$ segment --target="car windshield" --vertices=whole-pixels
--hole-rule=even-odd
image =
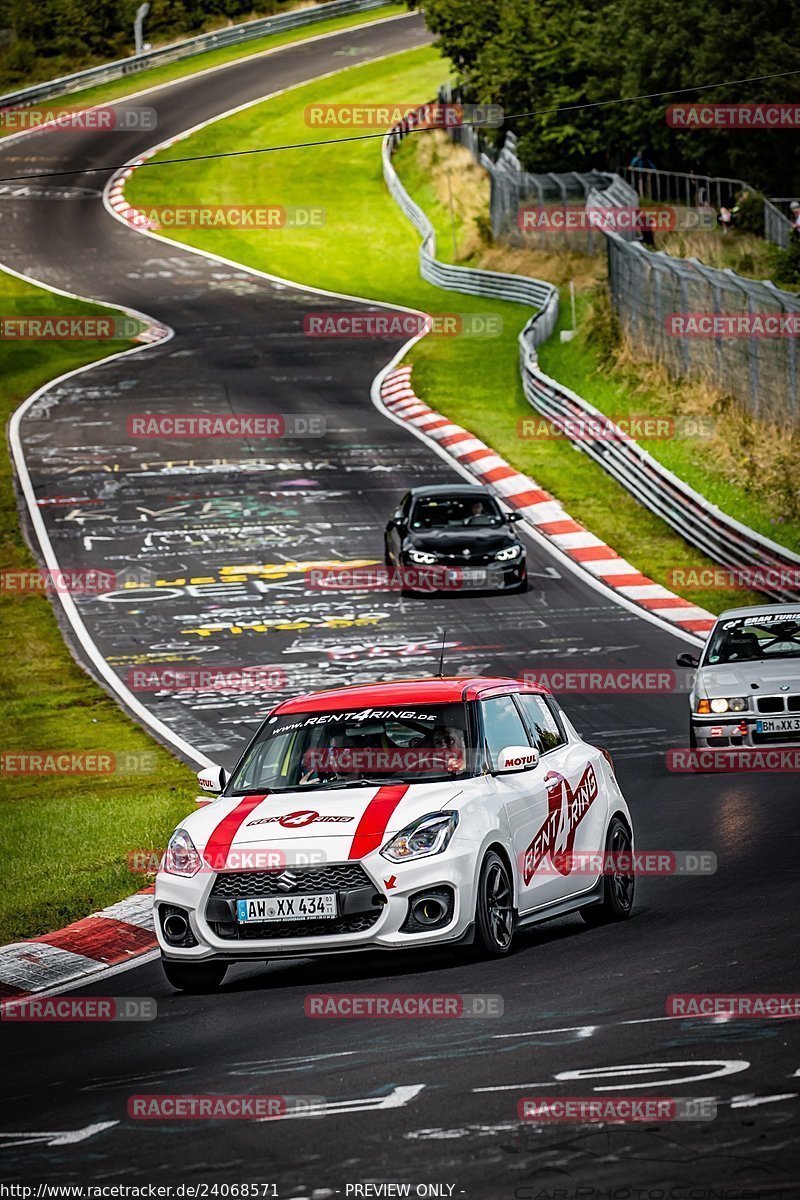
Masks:
[[[301,712],[269,717],[235,771],[226,794],[237,794],[361,786],[398,782],[420,782],[460,778],[472,773],[467,766],[470,758],[467,711],[464,704],[421,706],[414,704],[392,708],[367,708],[325,712]]]
[[[792,658],[800,658],[800,611],[721,620],[715,627],[703,665],[715,665]]]
[[[410,525],[413,530],[429,530],[453,528],[499,526],[503,521],[503,516],[494,499],[487,495],[475,495],[464,494],[448,496],[425,496],[417,499],[412,513]]]

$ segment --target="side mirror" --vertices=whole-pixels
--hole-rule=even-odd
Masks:
[[[503,749],[499,757],[498,773],[509,773],[530,770],[537,766],[540,756],[538,750],[529,746],[508,746]]]
[[[506,514],[506,518],[509,523],[515,523],[520,521],[523,519],[523,515],[517,511],[513,511]]]
[[[213,764],[197,774],[198,783],[203,791],[218,794],[224,789],[228,780],[228,774],[223,767]]]
[[[402,527],[404,523],[402,512],[398,511],[393,514],[388,523],[389,527],[396,528]]]
[[[682,652],[676,656],[676,664],[683,667],[694,668],[699,667],[699,658],[688,652]]]

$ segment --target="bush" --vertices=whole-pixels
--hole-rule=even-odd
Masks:
[[[780,279],[790,284],[800,285],[800,237],[790,237],[788,248],[777,253],[777,274]]]
[[[759,192],[743,192],[737,199],[734,211],[735,227],[740,231],[750,233],[759,237],[764,237],[764,195]]]

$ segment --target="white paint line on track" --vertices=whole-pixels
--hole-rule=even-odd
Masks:
[[[385,1111],[404,1107],[412,1100],[416,1098],[426,1084],[396,1086],[385,1096],[326,1102],[316,1105],[310,1105],[272,1117],[260,1118],[258,1122],[292,1119],[306,1119],[362,1112]]]

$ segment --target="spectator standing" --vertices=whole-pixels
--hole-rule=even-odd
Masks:
[[[794,240],[800,240],[800,202],[795,200],[790,203],[790,219],[792,223],[791,235]]]

